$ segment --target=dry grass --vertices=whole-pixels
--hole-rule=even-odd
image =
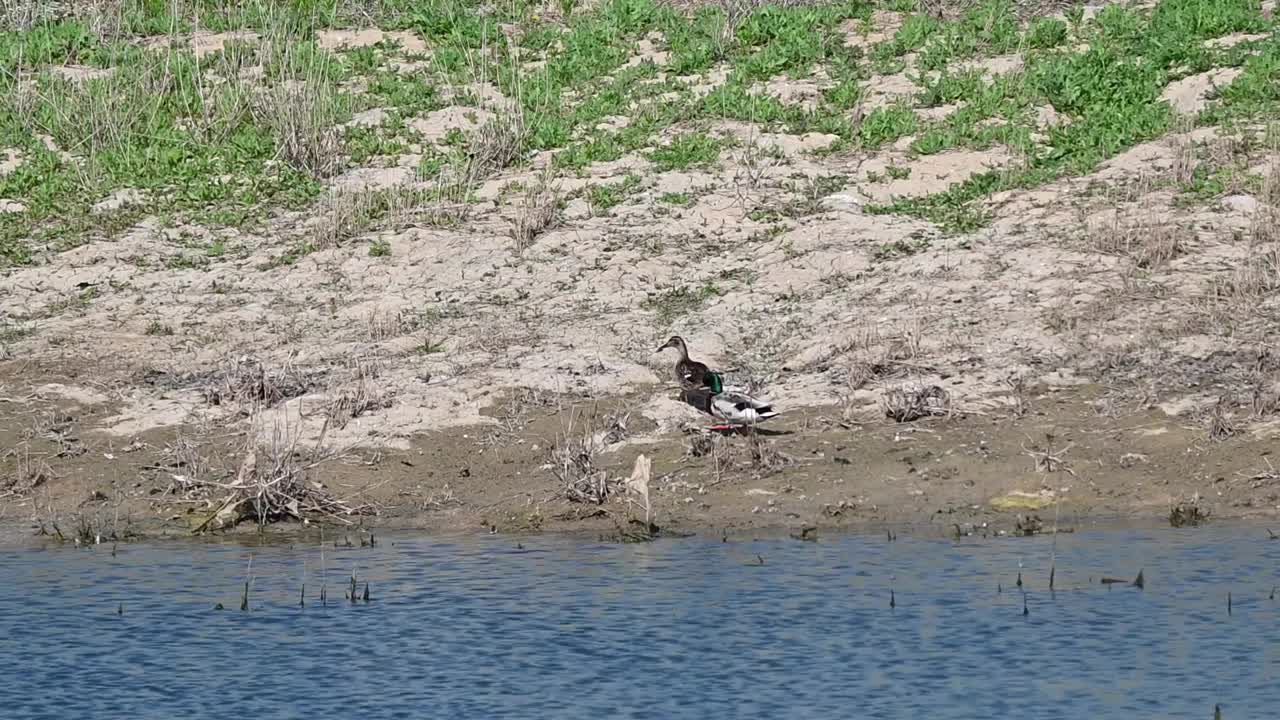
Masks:
[[[183,475],[174,478],[185,477],[181,482],[185,482],[190,478],[201,478],[209,476],[211,469],[207,459],[196,442],[180,434],[174,441],[166,446],[163,453],[163,466],[182,471]]]
[[[724,480],[724,474],[736,468],[751,469],[766,474],[772,473],[795,464],[794,459],[778,450],[774,444],[763,439],[757,433],[748,433],[744,443],[735,442],[733,437],[716,433],[697,432],[691,435],[686,444],[686,456],[692,458],[709,458],[715,485]]]
[[[760,436],[753,432],[748,435],[747,447],[753,467],[768,473],[777,471],[794,464],[794,460],[789,456],[779,451],[773,443],[762,440]]]
[[[41,22],[50,20],[56,17],[61,11],[57,4],[48,2],[44,0],[0,0],[0,26],[22,31],[28,30]]]
[[[1280,161],[1273,160],[1269,163],[1267,175],[1263,179],[1259,200],[1263,204],[1272,212],[1280,211]]]
[[[299,447],[299,433],[291,433],[287,426],[274,425],[269,441],[262,443],[252,440],[244,447],[243,459],[235,476],[230,482],[221,482],[206,478],[175,478],[174,493],[183,499],[203,501],[210,510],[205,520],[194,528],[193,532],[231,527],[245,520],[252,520],[261,527],[280,520],[327,519],[349,524],[348,516],[375,513],[377,508],[369,504],[353,504],[335,497],[311,476],[316,467],[337,457],[339,453],[325,446],[327,422],[314,447],[309,449]]]
[[[1066,454],[1071,450],[1074,444],[1070,443],[1060,447],[1056,447],[1056,436],[1052,433],[1046,433],[1043,448],[1034,440],[1029,448],[1025,443],[1022,447],[1023,453],[1034,460],[1036,471],[1048,473],[1065,472],[1073,476],[1075,472],[1070,467],[1069,463],[1065,458]]]
[[[548,466],[560,484],[560,495],[570,502],[602,505],[617,490],[618,482],[610,482],[607,471],[595,467],[595,457],[600,448],[597,443],[593,417],[589,418],[573,410],[556,443],[548,449]]]
[[[787,158],[774,145],[763,146],[750,138],[734,156],[734,184],[740,196],[761,186],[773,171],[784,163]]]
[[[261,45],[262,57],[273,57],[282,74],[267,87],[257,87],[258,80],[244,80],[239,72],[228,76],[236,79],[232,82],[249,82],[252,87],[251,111],[258,125],[270,129],[276,140],[280,160],[299,171],[321,179],[330,177],[341,169],[345,161],[340,123],[348,113],[351,99],[336,86],[333,57],[326,53],[309,53],[305,56],[300,55],[299,32],[282,8],[267,6],[267,12],[278,14],[267,22]]]
[[[479,442],[482,446],[489,447],[499,446],[513,440],[526,426],[532,412],[536,410],[547,410],[560,407],[558,398],[536,388],[522,388],[511,394],[498,416],[496,426],[485,433]]]
[[[925,386],[913,385],[903,385],[886,391],[882,403],[885,416],[899,422],[910,422],[927,417],[950,416],[952,409],[950,397],[946,390],[936,385]]]
[[[624,486],[624,479],[610,477],[607,471],[596,466],[595,458],[602,451],[626,438],[629,414],[617,412],[602,415],[596,407],[588,414],[573,410],[558,437],[557,442],[549,448],[547,466],[560,484],[558,496],[571,502],[601,505],[615,495]]]
[[[1251,219],[1249,234],[1249,243],[1254,247],[1280,244],[1280,206],[1263,205],[1254,213]]]
[[[397,185],[389,188],[338,190],[330,194],[321,202],[320,213],[305,225],[305,242],[313,249],[325,249],[337,247],[358,236],[375,231],[395,232],[411,225],[420,215],[420,208],[432,201],[431,192],[407,185]]]
[[[1245,258],[1236,262],[1232,269],[1208,278],[1201,293],[1192,299],[1187,310],[1176,318],[1182,325],[1182,332],[1195,332],[1230,337],[1275,325],[1280,319],[1280,306],[1276,302],[1277,292],[1280,292],[1280,243],[1254,244]]]
[[[920,12],[939,20],[956,20],[971,10],[983,4],[981,0],[918,0],[917,6]],[[1020,19],[1025,21],[1034,18],[1047,16],[1078,4],[1078,0],[1013,0],[1014,9]]]
[[[1030,410],[1030,393],[1027,384],[1027,375],[1020,373],[1013,373],[1002,381],[1010,389],[1011,397],[1011,409],[1014,417],[1024,417]]]
[[[465,167],[465,185],[473,186],[512,165],[521,155],[528,133],[522,113],[518,111],[508,111],[499,115],[476,130],[469,139],[467,147],[467,161]]]
[[[1255,248],[1248,258],[1235,269],[1227,279],[1212,279],[1206,296],[1213,303],[1235,309],[1255,308],[1280,289],[1280,244],[1263,248]]]
[[[1252,389],[1250,406],[1252,419],[1261,420],[1280,413],[1280,383],[1273,383],[1269,386],[1261,381],[1257,381]]]
[[[330,399],[325,407],[325,415],[337,429],[343,428],[352,420],[371,410],[389,408],[393,401],[392,396],[378,380],[380,372],[380,363],[375,359],[358,357],[352,359],[345,375],[338,382],[334,383],[329,392]]]
[[[735,464],[734,449],[731,439],[721,434],[697,432],[691,435],[686,446],[686,456],[693,458],[709,458],[714,479],[713,485],[718,484],[723,481],[725,473],[731,470]]]
[[[1178,136],[1172,144],[1177,155],[1169,171],[1172,180],[1179,186],[1187,186],[1193,182],[1198,163],[1194,144],[1185,136]]]
[[[251,414],[260,408],[273,406],[285,400],[300,396],[316,388],[316,374],[305,372],[289,363],[279,368],[269,368],[255,357],[246,355],[238,357],[229,357],[224,361],[215,381],[204,390],[205,401],[214,406],[228,405],[238,407],[243,414]]]
[[[33,457],[30,453],[29,449],[24,447],[21,451],[15,448],[8,451],[5,455],[11,455],[16,458],[16,466],[13,472],[5,476],[0,476],[0,498],[17,497],[25,497],[29,495],[54,477],[51,467],[41,457]]]
[[[1238,434],[1240,430],[1235,421],[1231,408],[1231,404],[1226,396],[1220,396],[1214,406],[1207,414],[1208,435],[1211,441],[1223,441]]]
[[[521,202],[517,205],[511,231],[517,253],[521,253],[533,244],[538,236],[554,226],[557,220],[561,201],[560,194],[548,175],[544,175],[537,184],[527,189]]]
[[[483,181],[509,167],[521,157],[528,133],[522,114],[518,111],[505,111],[471,134],[468,139],[465,156],[453,162],[431,180],[431,189],[424,192],[420,201],[416,203],[415,218],[430,225],[455,226],[468,219],[472,208],[471,193]],[[540,189],[547,195],[532,203],[526,198],[529,211],[518,217],[513,233],[519,246],[522,238],[528,238],[526,243],[552,223],[559,198],[547,182]],[[556,202],[547,202],[548,196]]]
[[[1210,515],[1209,511],[1201,508],[1196,504],[1196,499],[1190,502],[1178,504],[1171,508],[1169,516],[1170,525],[1175,528],[1188,527],[1194,527],[1208,521]]]
[[[367,341],[377,343],[406,336],[423,328],[423,318],[420,314],[410,310],[398,309],[393,311],[375,308],[366,315],[363,336]]]
[[[1129,257],[1138,269],[1158,269],[1188,251],[1183,241],[1182,230],[1172,223],[1161,222],[1153,217],[1139,222],[1127,222],[1117,214],[1114,222],[1109,226],[1094,229],[1088,236],[1093,250],[1105,254]]]
[[[716,451],[718,445],[722,445],[724,438],[719,435],[699,432],[691,435],[686,444],[686,456],[692,458],[699,458],[713,455]]]
[[[344,161],[340,131],[337,126],[334,109],[338,102],[338,89],[330,83],[318,81],[312,77],[273,86],[257,94],[254,100],[253,109],[256,121],[273,132],[278,144],[280,159],[295,169],[317,178],[328,178],[340,170]]]
[[[879,377],[879,366],[874,363],[863,361],[852,361],[845,373],[845,381],[843,390],[837,393],[837,399],[841,409],[841,418],[845,421],[854,421],[859,414],[864,404],[857,398],[857,393],[873,381]]]

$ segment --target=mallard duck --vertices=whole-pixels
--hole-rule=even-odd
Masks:
[[[718,394],[723,388],[723,376],[711,370],[704,363],[690,359],[686,342],[681,336],[672,336],[667,342],[655,351],[659,353],[668,348],[674,348],[680,353],[674,367],[674,377],[683,389],[706,389]]]
[[[680,399],[691,406],[725,422],[708,428],[712,430],[728,430],[738,427],[751,426],[778,415],[769,403],[763,402],[737,391],[725,391],[717,392],[704,388],[686,388],[681,389]]]

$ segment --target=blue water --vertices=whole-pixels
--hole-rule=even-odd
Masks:
[[[1216,525],[1192,530],[1111,530],[1032,538],[946,540],[824,535],[816,544],[781,538],[733,541],[702,537],[623,546],[565,537],[381,538],[378,547],[325,550],[327,606],[320,606],[321,560],[317,544],[251,546],[226,542],[141,544],[91,548],[45,547],[0,551],[0,647],[8,666],[0,686],[0,716],[7,718],[736,718],[1211,718],[1217,702],[1226,718],[1280,717],[1280,602],[1268,598],[1280,579],[1280,542],[1267,542],[1261,527]],[[342,597],[353,568],[373,600],[352,604]],[[1103,576],[1131,578],[1145,568],[1146,590],[1097,582]],[[238,609],[250,554],[254,579],[249,613]],[[1056,593],[1047,590],[1051,558],[1056,558]],[[305,573],[307,605],[297,606]]]

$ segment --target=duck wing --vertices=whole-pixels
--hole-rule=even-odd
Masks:
[[[708,389],[702,388],[685,387],[681,389],[679,396],[681,401],[709,415],[716,415],[713,411],[713,401],[715,394]]]
[[[714,393],[720,392],[723,388],[723,376],[702,363],[697,361],[688,360],[679,362],[675,369],[676,379],[682,387],[697,389],[708,389]]]
[[[681,360],[676,365],[675,370],[676,378],[681,385],[692,387],[703,387],[705,384],[704,379],[709,370],[705,364],[696,361],[688,360]]]
[[[761,401],[739,392],[726,392],[713,395],[710,399],[710,414],[728,421],[737,423],[750,424],[776,416],[778,413],[773,409],[771,404]]]

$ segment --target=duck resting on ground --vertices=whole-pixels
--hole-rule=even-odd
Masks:
[[[659,353],[668,348],[675,348],[679,353],[674,369],[674,377],[683,389],[707,389],[714,393],[722,392],[723,377],[718,373],[712,371],[704,363],[690,359],[686,342],[681,336],[672,336],[667,342],[655,351]]]
[[[751,427],[758,423],[778,415],[771,405],[736,391],[714,392],[707,389],[683,388],[680,393],[680,399],[693,407],[722,421],[721,424],[711,426],[708,430],[730,430],[739,427]]]
[[[657,352],[670,348],[676,349],[680,354],[674,368],[674,375],[681,388],[680,399],[687,404],[722,421],[719,425],[712,426],[708,430],[728,430],[737,427],[750,426],[779,414],[768,404],[737,391],[724,391],[722,374],[711,370],[704,364],[690,358],[686,341],[679,336],[672,336]]]

